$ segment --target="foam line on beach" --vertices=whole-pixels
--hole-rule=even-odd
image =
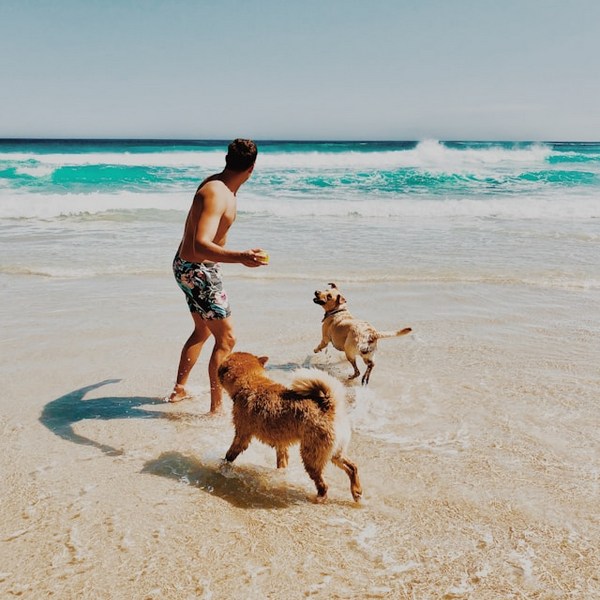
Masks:
[[[410,283],[425,284],[453,284],[476,285],[524,286],[540,288],[583,290],[600,289],[600,280],[586,278],[582,279],[570,276],[566,273],[561,276],[548,277],[547,275],[515,277],[494,276],[484,275],[479,276],[463,273],[442,274],[420,272],[419,274],[391,274],[383,273],[375,275],[367,275],[363,274],[356,276],[346,273],[336,275],[336,284],[382,284],[391,283],[406,284]],[[297,272],[293,273],[270,272],[259,273],[241,272],[229,275],[231,279],[249,279],[267,281],[325,281],[331,279],[331,275],[324,271],[321,275],[313,273],[306,275]]]
[[[561,276],[555,274],[551,277],[544,275],[533,277],[474,276],[466,273],[440,274],[432,273],[420,274],[392,274],[360,275],[354,276],[348,273],[338,273],[335,280],[339,284],[418,284],[478,285],[523,286],[535,288],[574,290],[593,290],[600,289],[600,280],[573,277],[566,273]],[[168,266],[152,268],[146,267],[141,269],[137,266],[117,265],[80,268],[53,266],[42,266],[35,268],[17,265],[0,265],[0,274],[8,276],[71,280],[110,276],[119,276],[131,278],[156,277],[170,277],[171,273]],[[283,272],[272,270],[267,271],[263,269],[262,273],[240,271],[228,273],[229,281],[250,280],[268,282],[306,282],[325,281],[331,279],[330,274],[324,270],[321,274],[313,273],[305,275],[296,271],[292,272]]]
[[[136,193],[128,191],[121,191],[117,193],[108,193],[98,192],[86,194],[10,193],[2,193],[2,204],[0,208],[0,219],[52,219],[61,217],[106,219],[120,217],[124,220],[145,220],[148,216],[148,210],[161,211],[153,216],[157,221],[169,216],[164,211],[177,211],[183,213],[189,208],[190,194],[185,192],[173,193]]]
[[[339,193],[334,197],[308,199],[294,196],[271,198],[251,193],[240,200],[239,215],[261,215],[288,218],[294,217],[371,218],[410,218],[442,219],[458,217],[501,219],[583,219],[600,218],[600,204],[592,193],[571,194],[567,203],[561,197],[550,195],[509,196],[458,198],[428,198],[410,196],[392,197],[362,197],[352,192],[347,194]],[[135,193],[130,190],[116,193],[61,194],[3,193],[0,209],[0,219],[50,219],[59,218],[142,221],[148,220],[183,219],[191,200],[188,192]]]

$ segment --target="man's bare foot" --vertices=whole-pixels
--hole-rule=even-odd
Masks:
[[[184,386],[179,384],[175,384],[174,388],[170,395],[164,398],[165,402],[173,403],[181,401],[191,397],[189,393],[185,390]]]
[[[208,414],[210,416],[221,416],[225,413],[223,409],[222,404],[219,403],[218,405],[211,404],[210,410]]]

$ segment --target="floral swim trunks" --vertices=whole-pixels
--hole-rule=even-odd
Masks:
[[[185,294],[188,305],[191,312],[200,314],[202,318],[207,320],[224,319],[230,316],[231,312],[227,295],[223,287],[220,264],[211,262],[203,263],[190,262],[181,259],[177,253],[173,262],[173,273],[178,284]]]

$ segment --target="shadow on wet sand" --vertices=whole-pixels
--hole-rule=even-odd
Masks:
[[[146,410],[143,406],[165,404],[162,399],[138,396],[126,397],[108,396],[86,400],[85,396],[90,392],[108,384],[118,383],[120,379],[108,379],[73,391],[47,403],[44,407],[40,416],[40,422],[51,431],[62,439],[78,444],[94,447],[111,456],[121,455],[123,451],[78,434],[73,429],[74,424],[84,420],[143,419],[176,419],[185,418],[190,415],[167,413],[159,411]]]
[[[306,490],[297,488],[285,482],[280,485],[272,480],[283,475],[270,469],[238,465],[234,466],[224,461],[201,462],[198,458],[177,452],[165,452],[156,459],[147,462],[141,472],[164,477],[195,487],[220,498],[239,508],[257,508],[272,509],[285,508],[298,503],[306,503],[310,495]]]

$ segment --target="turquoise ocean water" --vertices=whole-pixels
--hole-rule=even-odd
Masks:
[[[239,193],[239,219],[231,234],[230,244],[269,249],[274,260],[268,276],[327,277],[332,271],[349,279],[522,281],[535,285],[597,286],[600,280],[596,265],[600,247],[600,143],[445,142],[427,140],[416,142],[300,142],[260,141],[256,171]],[[0,142],[0,227],[3,235],[1,273],[70,277],[104,274],[164,272],[181,233],[182,221],[199,181],[223,167],[227,141],[51,140],[4,140]]]
[[[312,199],[316,196],[330,200],[399,200],[415,195],[421,198],[479,199],[497,195],[504,197],[525,193],[546,198],[554,193],[575,192],[588,193],[600,187],[600,143],[543,143],[441,142],[429,140],[420,142],[259,142],[260,152],[257,171],[249,187],[257,194],[267,198]],[[188,191],[205,173],[220,167],[227,141],[47,140],[0,140],[0,188],[4,196],[9,193],[84,194],[129,192],[154,194],[164,192]],[[402,212],[400,207],[389,207],[388,213]],[[366,207],[358,213],[373,214]]]

